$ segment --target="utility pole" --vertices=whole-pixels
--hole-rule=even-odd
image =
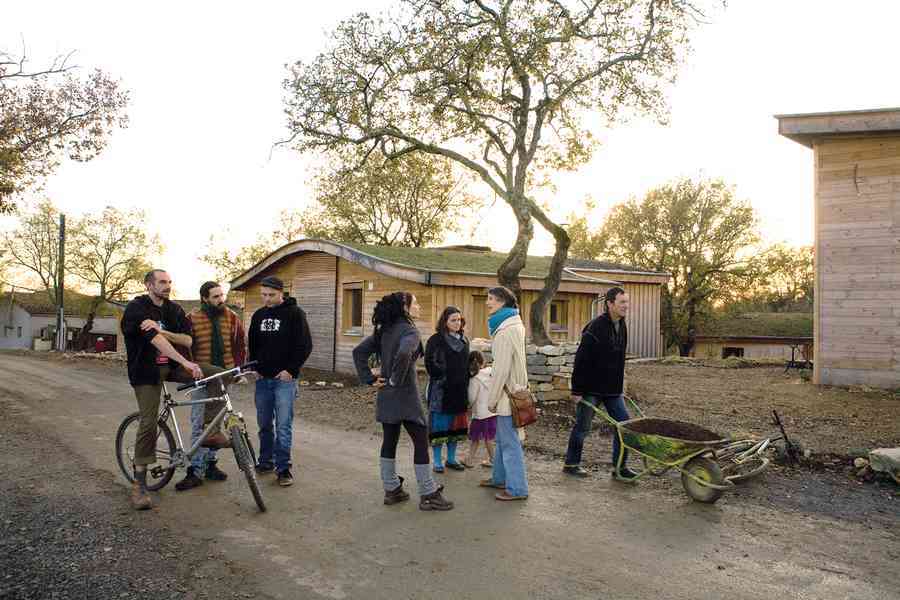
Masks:
[[[64,285],[65,263],[65,214],[59,214],[59,239],[58,262],[57,289],[57,304],[58,308],[56,349],[61,352],[66,351],[66,339],[67,335],[64,316]]]

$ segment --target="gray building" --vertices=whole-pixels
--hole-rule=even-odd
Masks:
[[[45,342],[52,342],[55,336],[56,322],[55,309],[45,292],[24,293],[17,292],[0,295],[0,349],[47,349]],[[118,312],[108,305],[102,305],[95,316],[88,348],[93,348],[97,338],[103,338],[103,342],[107,350],[116,350],[118,346],[119,322]],[[73,293],[67,293],[65,319],[70,342],[75,339],[85,324],[91,297]]]

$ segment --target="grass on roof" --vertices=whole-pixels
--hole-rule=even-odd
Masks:
[[[813,337],[813,314],[809,313],[789,312],[791,313],[746,313],[738,315],[722,315],[712,319],[699,330],[698,335],[705,336],[766,336],[789,337]]]

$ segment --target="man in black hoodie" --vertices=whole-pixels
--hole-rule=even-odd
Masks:
[[[624,377],[627,342],[627,329],[625,321],[629,306],[628,294],[621,287],[613,287],[608,290],[603,299],[604,312],[585,326],[575,358],[571,387],[572,399],[576,403],[576,421],[570,436],[564,469],[565,473],[579,477],[588,477],[588,472],[580,466],[584,441],[591,429],[594,410],[581,403],[581,399],[595,406],[602,403],[609,415],[618,421],[629,420],[629,416],[624,403]],[[613,478],[625,481],[633,480],[637,475],[627,468],[627,452],[620,448],[618,437],[614,432],[613,437]]]
[[[295,298],[285,297],[283,283],[278,277],[268,276],[261,281],[261,294],[264,306],[253,313],[249,330],[248,343],[249,361],[259,361],[256,370],[261,378],[257,380],[255,391],[260,448],[257,470],[263,474],[277,470],[278,482],[281,486],[292,486],[291,459],[293,409],[297,393],[297,382],[300,370],[312,351],[312,341],[305,313],[297,304]]]

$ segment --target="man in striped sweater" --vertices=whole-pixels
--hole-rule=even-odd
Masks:
[[[225,303],[226,298],[224,290],[218,282],[208,281],[200,287],[201,307],[190,312],[188,318],[191,324],[193,341],[192,352],[195,361],[212,364],[228,370],[244,363],[246,354],[245,332],[237,314],[228,308]],[[200,448],[194,456],[185,478],[176,484],[176,490],[183,491],[199,486],[203,483],[202,476],[211,481],[224,481],[228,476],[218,468],[216,450]],[[208,422],[221,408],[221,403],[215,403],[215,412],[207,411],[202,403],[193,405],[191,414],[192,432],[192,444],[199,438]],[[206,398],[205,391],[194,393],[193,399]]]

